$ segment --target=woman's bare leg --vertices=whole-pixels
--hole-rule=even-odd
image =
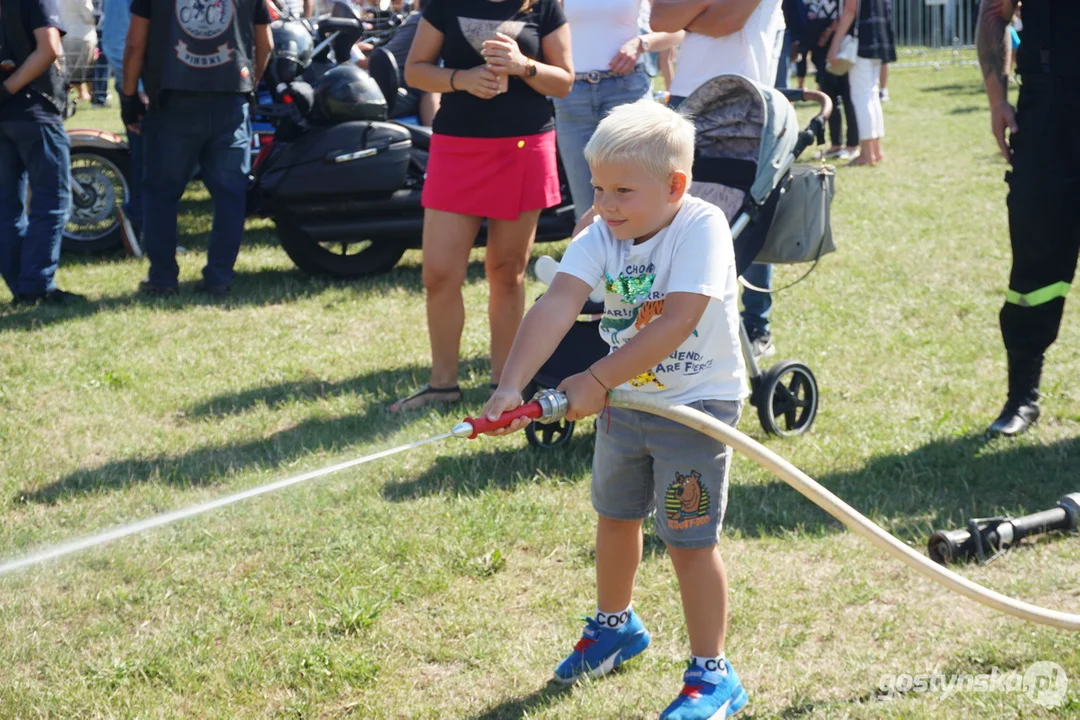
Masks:
[[[466,275],[469,253],[475,241],[482,219],[478,217],[429,209],[425,211],[423,231],[423,283],[425,288],[428,328],[432,351],[431,386],[437,388],[451,387],[457,385],[460,341],[465,318],[462,288]]]
[[[525,272],[535,237],[540,209],[521,213],[515,221],[488,219],[488,239],[485,268],[489,284],[489,317],[491,336],[491,355],[492,371],[491,382],[498,383],[506,360],[524,313],[525,299],[524,286]]]
[[[869,166],[874,165],[876,161],[873,150],[875,141],[871,139],[860,141],[859,149],[860,149],[858,157],[849,163],[850,166]]]

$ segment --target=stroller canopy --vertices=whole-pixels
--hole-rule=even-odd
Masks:
[[[786,159],[794,150],[799,134],[798,121],[793,107],[780,91],[756,83],[742,75],[719,75],[697,88],[680,107],[680,111],[693,119],[696,130],[695,156],[691,194],[722,208],[730,223],[744,206],[747,196],[758,206],[766,206],[767,219],[762,224],[767,231],[778,194],[773,195],[788,170]],[[737,269],[741,273],[760,248],[765,236],[760,228],[736,244]]]

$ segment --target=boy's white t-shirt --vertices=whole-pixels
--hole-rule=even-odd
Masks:
[[[604,316],[599,331],[614,351],[632,339],[644,327],[662,314],[665,296],[676,291],[710,296],[711,300],[694,332],[666,359],[621,387],[631,390],[657,394],[675,405],[704,400],[742,400],[747,396],[746,373],[739,340],[738,289],[731,232],[724,213],[710,203],[687,195],[671,224],[643,243],[616,239],[600,217],[572,241],[562,259],[558,271],[580,279],[593,288],[603,279],[606,289]]]
[[[785,26],[781,0],[761,0],[742,29],[732,34],[716,38],[688,31],[678,51],[676,70],[669,90],[672,96],[687,97],[707,81],[721,74],[738,74],[771,87],[775,81],[781,48],[780,44]]]

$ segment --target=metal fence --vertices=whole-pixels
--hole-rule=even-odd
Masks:
[[[892,0],[892,21],[897,47],[897,67],[914,66],[970,65],[978,64],[975,47],[975,32],[978,15],[979,0]]]

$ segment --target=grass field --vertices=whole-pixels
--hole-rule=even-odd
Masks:
[[[589,478],[592,432],[579,427],[571,446],[557,453],[530,449],[522,436],[435,444],[0,579],[0,718],[649,718],[677,694],[688,650],[675,581],[662,545],[649,532],[635,604],[655,638],[650,650],[611,677],[565,690],[549,683],[550,671],[579,635],[581,617],[594,609]],[[427,379],[428,355],[418,252],[410,252],[392,274],[355,284],[313,280],[293,269],[266,221],[250,221],[232,298],[222,303],[186,291],[202,267],[210,220],[207,194],[193,186],[181,209],[181,297],[149,301],[133,293],[147,266],[128,257],[63,258],[60,285],[91,297],[85,306],[0,308],[0,558],[442,432],[483,403],[489,378],[482,250],[476,250],[466,289],[469,317],[463,344],[464,405],[448,412],[392,417],[383,408]],[[894,70],[881,168],[839,170],[833,223],[839,248],[802,284],[778,297],[773,315],[779,358],[800,358],[814,369],[822,389],[821,414],[811,434],[794,440],[765,439],[751,408],[740,426],[905,541],[920,549],[933,529],[957,526],[968,517],[1041,510],[1080,487],[1080,323],[1071,307],[1047,362],[1043,423],[1021,440],[985,442],[981,433],[1003,403],[1005,364],[997,323],[1009,266],[1002,161],[993,142],[977,69]],[[947,592],[880,554],[782,483],[743,458],[736,461],[722,547],[732,580],[728,653],[751,695],[748,718],[931,718],[1080,717],[1080,645],[1077,636],[1004,617]],[[1080,541],[1075,537],[1029,543],[988,566],[962,566],[962,575],[1000,591],[1051,608],[1080,612]],[[885,693],[884,674],[1021,672],[1042,659],[1060,663],[1072,680],[1064,706],[1044,710],[1022,692]],[[115,128],[114,111],[80,112],[71,124]]]

